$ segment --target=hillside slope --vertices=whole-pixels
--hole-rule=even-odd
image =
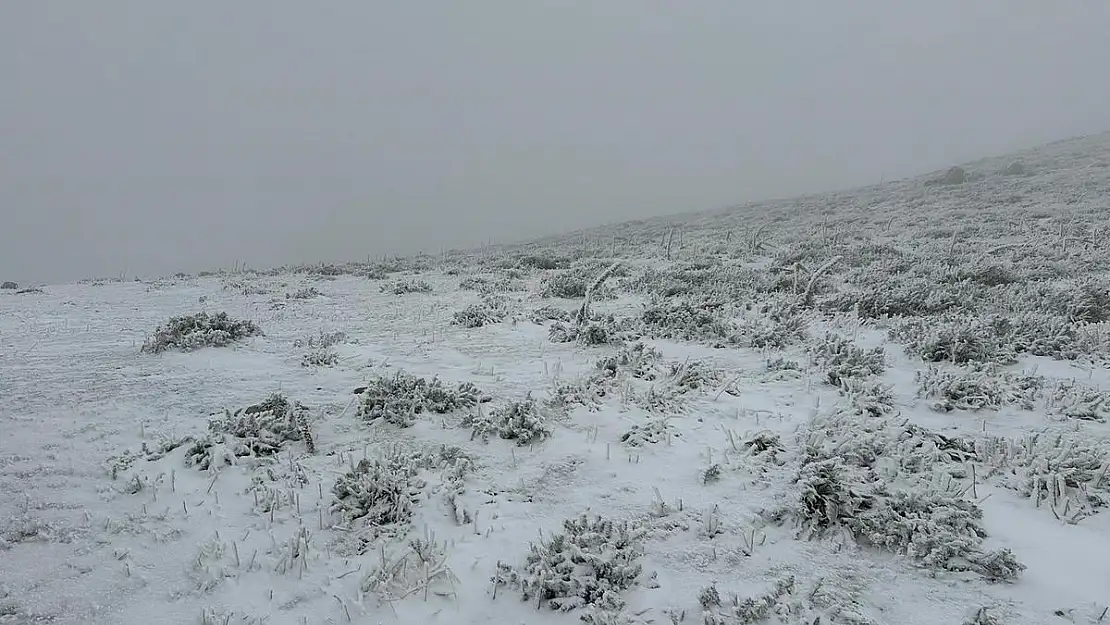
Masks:
[[[88,281],[0,297],[0,623],[110,624],[463,623],[979,625],[1110,622],[1110,175],[1110,133],[967,164],[962,182],[948,171],[868,188],[620,225],[513,246],[384,261],[131,281]]]

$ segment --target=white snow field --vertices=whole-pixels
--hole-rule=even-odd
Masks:
[[[0,623],[209,624],[287,623],[538,624],[1003,624],[1110,623],[1110,291],[1110,138],[1109,134],[1073,139],[927,176],[868,188],[615,226],[520,245],[375,262],[137,280],[91,280],[0,296]]]

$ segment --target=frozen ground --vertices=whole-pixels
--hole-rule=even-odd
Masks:
[[[677,623],[1022,624],[1110,622],[1110,392],[1110,236],[1110,134],[966,165],[966,180],[934,185],[939,174],[860,190],[740,207],[731,211],[621,225],[517,246],[374,263],[133,281],[95,280],[0,297],[0,623]],[[171,318],[206,311],[255,322],[262,332],[225,346],[143,352],[144,343]],[[459,383],[472,383],[486,401],[416,414],[389,382],[404,374],[443,381],[449,397]],[[581,291],[616,261],[622,263],[599,285],[583,324],[534,314],[545,305],[573,313],[582,303]],[[264,401],[276,392],[303,406],[285,421],[229,414]],[[587,514],[587,532],[563,524]],[[516,401],[522,412],[498,421]],[[372,414],[374,397],[392,400]]]

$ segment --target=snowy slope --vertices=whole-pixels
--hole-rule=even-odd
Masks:
[[[967,182],[933,184],[944,172],[873,187],[599,229],[530,243],[373,264],[45,286],[41,293],[0,293],[0,623],[858,623],[1110,623],[1110,367],[1110,133],[964,165]],[[219,348],[140,350],[154,331],[173,318],[205,311],[255,322],[263,333]],[[487,401],[416,414],[395,389],[383,394],[385,418],[370,418],[374,390],[405,374],[476,387]],[[300,404],[314,454],[300,429],[236,437],[233,414],[276,393]],[[535,312],[549,305],[570,314],[582,304],[581,290],[615,261],[622,263],[596,290],[584,328]],[[370,504],[335,490],[337,482],[385,495]],[[585,513],[589,531],[555,549]],[[515,402],[525,402],[521,420],[496,421]]]

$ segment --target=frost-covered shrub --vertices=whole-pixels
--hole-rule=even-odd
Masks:
[[[568,322],[571,318],[571,312],[563,309],[548,305],[534,309],[530,315],[530,320],[537,325],[541,325],[548,321]]]
[[[321,332],[315,335],[311,335],[305,338],[294,340],[293,347],[298,348],[328,348],[338,345],[347,341],[347,334],[341,331],[335,331],[333,332]]]
[[[878,417],[890,415],[896,412],[895,403],[895,397],[891,386],[885,385],[873,380],[856,377],[842,377],[839,381],[839,392],[848,397],[852,410],[859,415],[871,417]]]
[[[658,367],[662,359],[662,353],[657,349],[641,342],[637,342],[631,345],[622,347],[615,355],[601,358],[595,364],[596,368],[604,373],[609,377],[616,377],[619,372],[626,372],[633,378],[651,381],[656,380],[658,373]]]
[[[285,299],[306,300],[314,298],[322,294],[316,288],[310,286],[298,290],[292,293],[285,293]]]
[[[768,431],[761,431],[742,443],[742,448],[745,449],[750,456],[754,457],[767,459],[771,461],[777,461],[777,455],[785,450],[778,435]]]
[[[487,400],[472,383],[461,383],[453,387],[447,387],[437,376],[430,380],[401,372],[391,377],[380,376],[372,379],[362,391],[357,414],[368,422],[382,417],[388,422],[401,427],[408,427],[414,424],[417,416],[424,413],[445,414],[456,410],[468,408]]]
[[[459,287],[462,290],[468,290],[475,291],[484,295],[492,295],[512,291],[517,291],[524,290],[524,285],[519,279],[509,275],[505,275],[497,278],[482,276],[468,276],[460,280]]]
[[[625,444],[634,447],[639,447],[650,444],[656,444],[667,441],[672,437],[681,436],[681,432],[671,425],[669,417],[651,417],[643,423],[633,425],[621,436],[620,441]]]
[[[567,273],[561,273],[545,277],[541,280],[539,296],[546,298],[554,298],[577,299],[584,297],[589,286],[589,277]]]
[[[683,362],[673,362],[668,364],[667,381],[679,394],[694,390],[698,390],[721,382],[722,376],[720,371],[712,368],[699,360],[687,360]]]
[[[395,295],[403,295],[412,293],[423,294],[429,294],[433,292],[432,286],[427,282],[423,280],[409,279],[402,279],[383,284],[380,288],[380,292],[385,293],[391,293]]]
[[[632,292],[660,298],[669,298],[699,295],[717,297],[733,300],[749,297],[757,291],[766,291],[766,271],[760,271],[747,267],[724,264],[713,258],[683,263],[678,263],[671,267],[658,268],[651,265],[628,280],[626,286]]]
[[[864,378],[881,374],[885,369],[885,352],[881,346],[867,350],[856,346],[850,339],[827,333],[823,340],[813,350],[810,355],[812,363],[825,371],[825,381],[832,385],[840,385],[846,378]]]
[[[1005,320],[1001,318],[942,317],[938,319],[918,319],[896,322],[890,330],[891,338],[905,343],[909,351],[919,356],[926,362],[981,363],[1012,364],[1016,362],[1016,355],[1011,345],[1013,341],[1006,340],[1008,327]]]
[[[1074,360],[1085,354],[1103,354],[1109,344],[1096,325],[1071,321],[1060,315],[1035,312],[1023,312],[1014,314],[979,317],[946,316],[935,319],[902,320],[891,325],[890,338],[905,344],[911,353],[915,353],[928,362],[937,362],[1014,364],[1017,355],[1025,353],[1062,360]]]
[[[542,440],[552,433],[545,419],[539,412],[534,400],[529,396],[524,401],[511,403],[493,409],[488,415],[474,414],[464,417],[462,425],[473,429],[475,435],[487,442],[492,435],[507,440],[514,440],[518,446],[526,446]]]
[[[333,347],[347,341],[346,333],[339,331],[334,332],[324,332],[301,339],[295,340],[293,344],[295,348],[306,348],[310,350],[302,356],[301,365],[305,367],[311,367],[322,366],[329,367],[337,365],[340,359],[339,354]]]
[[[340,358],[338,352],[332,348],[316,348],[302,355],[301,364],[304,367],[333,367],[339,364]]]
[[[403,534],[408,529],[425,483],[419,476],[420,467],[411,455],[392,451],[382,457],[362,460],[352,469],[338,478],[332,490],[335,498],[331,511],[341,514],[344,523],[363,531],[369,531],[371,538],[389,531]]]
[[[563,611],[594,607],[604,610],[618,611],[626,605],[621,593],[637,584],[643,569],[639,561],[644,552],[643,529],[626,523],[617,523],[599,516],[590,517],[584,514],[580,518],[564,520],[562,533],[545,538],[540,544],[532,544],[523,572],[500,561],[493,582],[497,587],[512,586],[520,589],[523,600],[534,600],[537,606]]]
[[[919,385],[919,396],[935,399],[932,407],[937,411],[995,409],[1005,406],[1016,406],[1026,410],[1033,410],[1041,393],[1043,379],[1035,376],[1010,374],[987,369],[956,371],[930,366],[927,370],[916,374]]]
[[[894,280],[888,275],[879,274],[873,275],[865,273],[860,279],[862,283],[858,291],[843,291],[820,304],[826,310],[841,312],[855,312],[863,319],[878,319],[886,317],[914,317],[935,315],[954,310],[972,310],[975,306],[978,297],[962,284],[944,284],[930,278],[916,277]]]
[[[1022,282],[1020,278],[1010,269],[997,264],[988,264],[983,266],[960,267],[953,277],[955,281],[970,281],[988,287],[992,287]]]
[[[666,300],[647,306],[641,315],[647,334],[657,337],[690,341],[707,341],[717,345],[729,344],[739,342],[741,338],[735,324],[719,316],[714,310],[720,306],[709,304],[697,306],[687,300],[679,301]]]
[[[552,342],[559,343],[576,342],[586,345],[594,345],[621,344],[628,340],[633,340],[639,337],[626,319],[618,319],[612,315],[603,315],[591,314],[589,319],[585,324],[577,323],[577,311],[571,314],[569,322],[555,321],[549,328],[549,338]]]
[[[186,465],[205,470],[221,464],[233,464],[237,458],[250,457],[270,457],[280,451],[287,442],[304,441],[311,449],[314,445],[307,419],[307,409],[299,404],[290,402],[283,394],[275,393],[264,401],[232,412],[225,410],[224,416],[210,421],[208,425],[209,435],[195,440],[186,455]]]
[[[543,255],[533,254],[523,256],[518,259],[518,266],[525,268],[529,268],[543,270],[553,270],[567,267],[569,263],[566,259]]]
[[[1092,323],[1110,321],[1110,285],[1104,280],[1087,279],[1079,283],[1063,300],[1066,317],[1070,320]]]
[[[795,577],[789,576],[776,582],[773,589],[767,593],[758,597],[741,599],[733,593],[728,600],[723,600],[715,584],[702,589],[699,595],[699,602],[703,611],[703,625],[752,625],[768,621],[772,616],[777,616],[781,619],[789,619],[794,611],[788,600],[795,590]]]
[[[985,553],[980,548],[987,533],[982,524],[982,511],[976,504],[947,493],[928,493],[899,491],[876,499],[873,506],[847,523],[855,536],[868,544],[911,557],[927,567],[951,570],[972,570],[990,579],[1010,581],[1017,578],[1025,568],[1008,549]]]
[[[1074,521],[1080,516],[1093,513],[1110,503],[1110,445],[1104,441],[1087,439],[1070,432],[1059,432],[1054,434],[1040,433],[1019,439],[992,438],[984,441],[977,455],[986,462],[1004,472],[1003,484],[1033,499],[1037,506],[1045,505],[1058,516]]]
[[[1057,385],[1052,391],[1050,397],[1051,411],[1071,419],[1104,422],[1110,419],[1110,392],[1082,386],[1074,382],[1066,382]]]
[[[19,288],[17,283],[12,281],[5,281],[2,283],[0,283],[0,289],[7,290],[16,290]]]
[[[929,449],[921,450],[906,438],[921,440],[923,432],[892,425],[886,418],[864,422],[847,412],[813,421],[806,436],[806,446],[796,478],[797,499],[783,514],[793,516],[805,536],[819,537],[835,529],[846,529],[857,541],[910,557],[927,567],[951,570],[973,570],[991,579],[1014,579],[1024,568],[1008,550],[984,552],[981,545],[987,534],[982,524],[982,511],[958,492],[948,491],[939,492],[921,480],[912,490],[892,490],[879,471],[881,459],[897,460],[893,457],[896,452],[914,452],[918,460],[927,462]],[[935,462],[944,462],[944,455],[938,453]]]
[[[488,296],[483,298],[481,302],[467,306],[464,310],[457,311],[453,314],[452,323],[467,328],[477,328],[482,326],[501,322],[507,317],[508,311],[505,300]]]
[[[147,339],[142,348],[144,353],[158,353],[174,348],[184,351],[189,351],[207,347],[221,347],[246,338],[263,334],[261,330],[253,321],[231,319],[225,311],[210,315],[205,311],[196,314],[171,318],[167,323],[159,328]]]
[[[599,272],[587,267],[581,267],[576,269],[545,276],[540,282],[539,296],[545,298],[582,299],[594,283]],[[606,284],[598,284],[594,289],[591,297],[594,301],[612,299],[616,296]]]
[[[781,303],[765,304],[759,308],[759,315],[744,315],[738,323],[738,330],[749,347],[758,349],[767,348],[780,349],[796,343],[808,336],[808,320],[802,307],[792,304]]]

